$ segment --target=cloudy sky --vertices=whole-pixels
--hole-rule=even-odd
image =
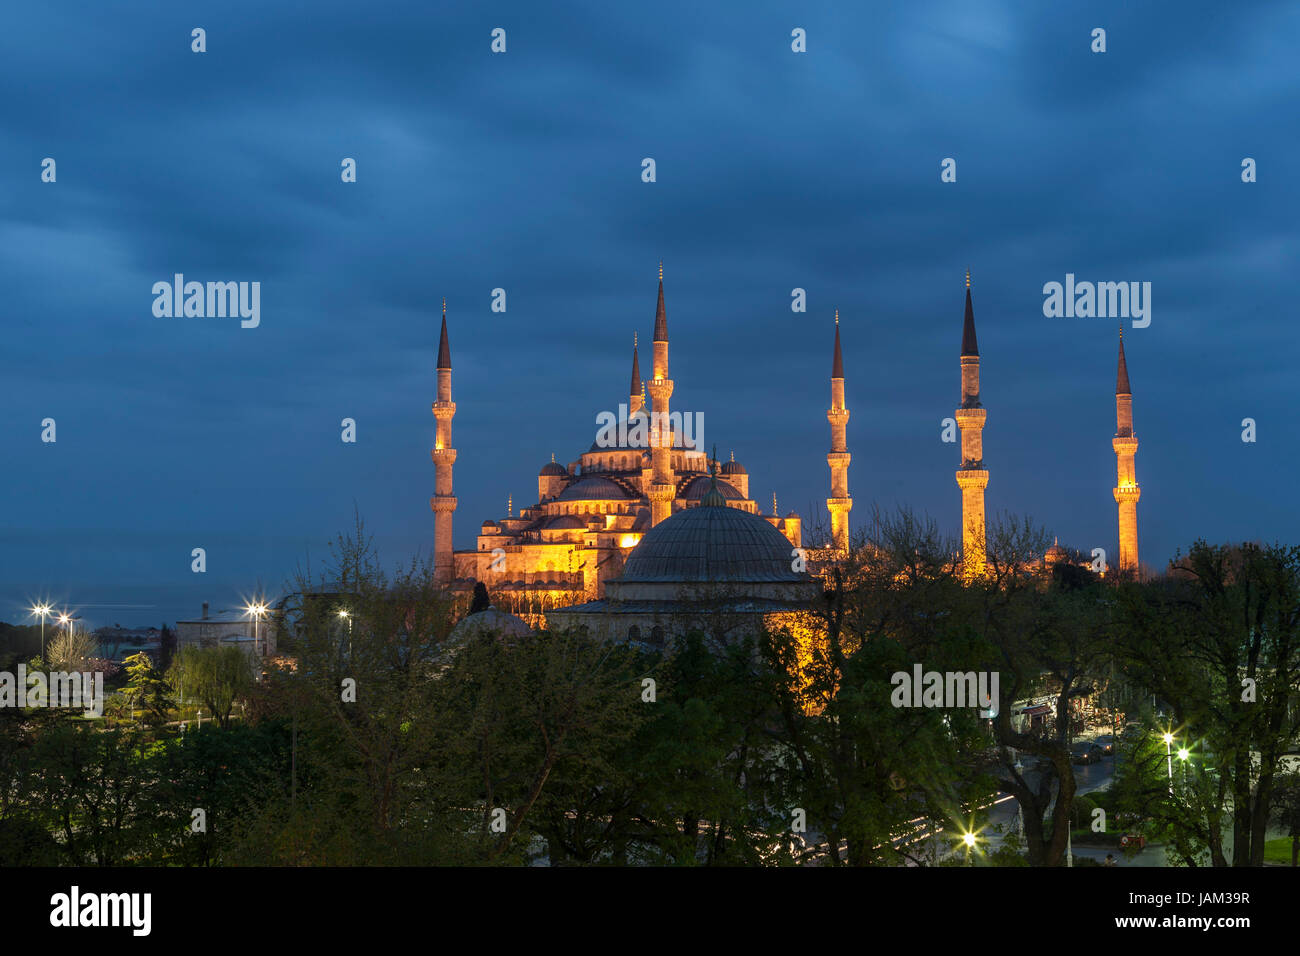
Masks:
[[[1072,547],[1116,549],[1114,399],[1117,320],[1043,316],[1043,283],[1065,279],[1151,282],[1151,325],[1126,332],[1137,431],[1141,557],[1156,568],[1197,537],[1297,541],[1297,172],[1300,161],[1293,40],[1300,32],[1300,8],[1283,3],[1185,3],[1147,11],[1126,3],[588,3],[360,4],[315,0],[311,5],[240,2],[36,5],[10,16],[0,37],[0,239],[5,333],[0,351],[0,620],[16,621],[35,597],[80,608],[88,623],[156,623],[233,605],[260,585],[273,592],[361,511],[388,565],[430,549],[434,375],[441,296],[448,300],[454,375],[458,547],[471,547],[480,521],[536,499],[536,471],[553,453],[566,463],[592,443],[596,414],[625,399],[633,333],[651,337],[658,260],[664,260],[675,407],[705,413],[705,440],[748,466],[752,497],[824,521],[832,310],[842,315],[855,519],[904,502],[958,531],[957,447],[939,437],[958,400],[964,269],[971,269],[982,363],[988,510],[1029,515]],[[245,330],[235,318],[155,318],[151,287],[173,277],[261,282],[261,325]],[[207,574],[190,572],[194,547],[207,549]],[[357,183],[340,182],[343,157],[357,160]],[[357,420],[357,443],[340,441],[342,418]],[[793,288],[807,289],[807,313],[791,312]],[[207,53],[191,52],[192,28],[206,29]],[[1243,158],[1257,160],[1258,183],[1242,183]],[[957,182],[940,182],[943,158],[956,159]],[[1245,417],[1257,420],[1258,442],[1240,440]],[[792,29],[806,30],[807,53],[791,51]],[[56,160],[57,182],[41,182],[43,158]],[[41,442],[44,418],[56,420],[57,443]],[[1106,29],[1106,53],[1090,51],[1095,27]],[[657,182],[642,182],[643,158],[655,159]],[[496,287],[507,290],[507,312],[490,309]],[[506,53],[489,49],[496,27],[506,30]]]

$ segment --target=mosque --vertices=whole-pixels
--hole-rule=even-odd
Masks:
[[[807,608],[822,589],[817,576],[845,555],[850,547],[847,421],[838,311],[836,315],[830,386],[830,495],[826,500],[832,537],[823,547],[803,548],[801,517],[794,512],[764,514],[749,494],[749,473],[734,458],[724,463],[701,450],[670,409],[674,385],[669,375],[669,343],[661,264],[654,326],[651,378],[643,382],[635,339],[626,413],[615,432],[602,433],[588,450],[566,464],[549,461],[538,472],[538,502],[481,523],[476,550],[453,551],[452,532],[454,514],[452,424],[451,358],[444,301],[437,369],[434,462],[435,574],[453,593],[470,592],[478,581],[487,584],[496,605],[535,626],[583,626],[604,637],[659,643],[701,615],[710,614],[720,635],[754,625],[756,615],[769,625]],[[960,356],[960,405],[953,415],[960,432],[961,459],[955,475],[962,503],[962,574],[982,575],[987,565],[984,491],[990,481],[981,446],[987,412],[980,400],[980,361],[968,272]],[[1116,393],[1117,431],[1112,443],[1116,456],[1120,570],[1134,574],[1139,570],[1136,510],[1140,492],[1135,473],[1132,399],[1121,330]],[[1043,557],[1047,568],[1065,558],[1058,544]]]

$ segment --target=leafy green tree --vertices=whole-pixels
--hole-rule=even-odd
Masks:
[[[167,684],[188,699],[197,699],[207,706],[211,714],[223,729],[228,728],[235,705],[249,695],[253,688],[254,678],[251,661],[244,651],[234,646],[202,647],[187,644],[177,652],[167,676]]]
[[[152,658],[144,651],[125,657],[124,663],[128,680],[123,692],[132,708],[141,710],[143,718],[148,724],[159,724],[165,722],[172,703],[170,699],[171,688],[155,667]]]
[[[1234,547],[1212,546],[1199,540],[1163,579],[1121,588],[1122,650],[1132,664],[1129,672],[1170,709],[1167,726],[1152,729],[1169,732],[1190,755],[1187,761],[1175,760],[1173,796],[1169,792],[1167,759],[1164,787],[1158,771],[1148,767],[1142,812],[1169,828],[1178,855],[1191,864],[1203,853],[1214,866],[1262,865],[1274,788],[1284,768],[1283,758],[1300,733],[1300,708],[1295,689],[1300,682],[1300,548],[1246,544]]]

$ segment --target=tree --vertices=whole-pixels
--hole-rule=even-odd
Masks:
[[[96,657],[99,651],[98,641],[87,631],[70,625],[57,633],[47,644],[47,658],[50,669],[57,671],[71,672],[87,669],[87,665]]]
[[[1121,588],[1123,652],[1132,664],[1131,675],[1172,710],[1167,729],[1190,754],[1176,769],[1173,797],[1152,767],[1140,792],[1143,812],[1169,827],[1183,860],[1193,864],[1203,853],[1214,866],[1262,865],[1273,793],[1287,753],[1300,730],[1300,714],[1295,689],[1300,679],[1300,548],[1255,545],[1212,546],[1198,540],[1162,579]],[[1231,830],[1231,850],[1223,837]]]
[[[252,664],[244,651],[234,645],[205,648],[187,645],[178,651],[168,675],[168,683],[172,688],[204,703],[223,729],[228,728],[235,704],[249,694],[253,685]]]
[[[164,722],[171,704],[170,695],[171,688],[154,666],[152,659],[147,653],[139,652],[124,659],[128,680],[124,693],[131,707],[143,710],[145,719],[148,723],[157,724]]]

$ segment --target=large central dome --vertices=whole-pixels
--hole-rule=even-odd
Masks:
[[[809,580],[808,575],[792,571],[793,547],[786,537],[763,518],[734,508],[707,503],[675,513],[647,532],[626,560],[620,582],[800,582]]]

